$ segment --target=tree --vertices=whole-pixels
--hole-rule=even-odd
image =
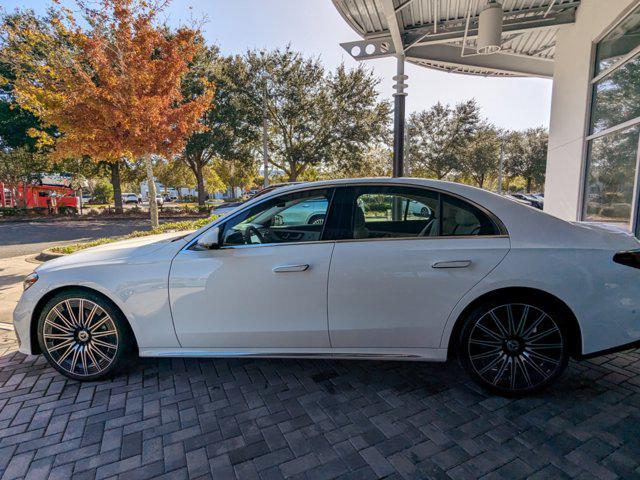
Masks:
[[[246,64],[241,56],[221,57],[216,46],[212,46],[202,50],[195,59],[184,83],[185,95],[199,95],[203,87],[203,78],[214,85],[216,92],[214,102],[201,118],[206,130],[192,134],[187,141],[181,157],[193,172],[197,181],[198,201],[199,205],[204,205],[206,194],[205,186],[207,173],[214,160],[218,162],[244,162],[248,164],[253,162],[252,151],[258,136],[258,130],[263,115],[250,103],[246,93],[249,89]]]
[[[217,159],[213,165],[213,169],[223,184],[229,187],[235,196],[236,188],[244,188],[251,184],[257,175],[257,170],[255,164],[244,161],[237,161]]]
[[[189,168],[183,161],[179,160],[168,161],[167,159],[159,158],[154,167],[155,178],[166,187],[174,188],[180,197],[182,187],[183,188],[194,188],[196,185],[196,181],[192,171]]]
[[[543,127],[525,130],[524,132],[512,131],[506,133],[503,138],[505,161],[505,170],[509,178],[518,177],[524,178],[527,192],[531,191],[534,185],[541,187],[544,185],[546,170],[546,162],[548,143],[548,133]]]
[[[469,100],[453,107],[438,103],[430,109],[425,111],[412,113],[409,118],[407,127],[410,140],[407,150],[407,156],[411,165],[413,174],[433,176],[438,179],[442,179],[452,172],[461,169],[460,157],[462,153],[472,139],[480,120],[478,104],[473,100]]]
[[[303,175],[308,168],[354,161],[360,161],[372,142],[382,139],[386,132],[390,108],[387,102],[379,100],[376,88],[380,80],[362,66],[348,71],[342,64],[335,72],[327,74],[318,59],[305,58],[288,47],[283,50],[267,51],[249,51],[246,56],[251,83],[247,94],[258,112],[265,110],[269,124],[269,162],[287,175],[289,181],[295,181]]]
[[[329,178],[348,178],[371,177],[386,177],[391,175],[392,150],[384,144],[370,146],[356,161],[346,162],[341,162],[328,170]]]
[[[166,3],[158,4],[137,0],[99,0],[93,9],[84,2],[77,2],[87,29],[78,26],[71,10],[51,10],[46,31],[27,25],[24,30],[12,29],[7,36],[12,40],[10,54],[18,60],[15,85],[16,99],[21,106],[36,115],[46,125],[56,125],[62,134],[55,141],[57,157],[79,156],[116,163],[122,159],[143,159],[150,188],[150,199],[155,197],[152,154],[170,156],[182,148],[187,136],[200,128],[199,119],[211,102],[213,90],[205,78],[201,95],[187,98],[182,96],[181,81],[191,61],[202,48],[197,31],[189,28],[180,28],[174,31],[156,25],[156,20]],[[150,201],[151,226],[158,226],[158,214],[155,202]],[[39,48],[45,49],[36,62],[32,53]],[[56,45],[70,46],[59,55],[55,50]]]
[[[500,141],[498,133],[494,127],[486,124],[480,126],[461,153],[460,160],[462,169],[464,173],[472,178],[479,188],[484,188],[485,182],[489,177],[497,172],[499,159]]]

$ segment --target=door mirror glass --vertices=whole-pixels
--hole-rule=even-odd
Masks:
[[[219,247],[220,229],[217,227],[213,227],[206,231],[198,238],[197,243],[198,246],[205,249],[214,249]]]

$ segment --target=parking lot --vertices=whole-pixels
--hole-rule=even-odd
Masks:
[[[319,479],[426,478],[640,478],[640,355],[632,351],[572,365],[561,379],[547,394],[515,401],[486,395],[469,382],[456,365],[389,362],[236,359],[214,360],[177,359],[169,360],[145,359],[112,381],[81,384],[59,375],[40,357],[17,354],[14,332],[0,329],[0,478],[100,479],[105,478]]]

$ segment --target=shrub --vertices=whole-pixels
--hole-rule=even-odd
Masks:
[[[158,227],[147,231],[135,231],[127,235],[119,237],[101,238],[87,242],[73,244],[62,246],[57,246],[50,249],[53,252],[58,253],[69,254],[84,249],[118,241],[123,240],[178,231],[190,231],[199,229],[218,217],[213,215],[212,217],[200,219],[193,221],[185,221],[173,222],[162,224]]]
[[[95,187],[93,192],[92,199],[93,203],[105,204],[109,204],[113,200],[114,192],[113,187],[108,181],[104,180],[100,180]]]

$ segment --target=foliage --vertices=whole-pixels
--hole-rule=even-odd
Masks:
[[[209,165],[204,168],[203,178],[204,176],[204,184],[207,191],[210,192],[224,191],[226,189],[226,185],[216,170],[213,165]],[[202,205],[199,206],[202,207]]]
[[[531,192],[534,185],[541,186],[544,184],[546,169],[546,162],[548,143],[548,134],[546,130],[541,127],[530,129],[523,132],[513,131],[508,132],[503,136],[505,164],[505,171],[509,177],[521,177],[525,179],[527,192]]]
[[[166,3],[149,3],[142,0],[99,0],[94,7],[82,1],[77,2],[87,29],[80,27],[70,9],[52,9],[44,22],[28,22],[17,25],[7,24],[5,55],[15,62],[14,93],[20,106],[37,116],[45,126],[56,125],[61,134],[55,141],[56,157],[78,156],[113,162],[126,158],[144,158],[148,180],[153,179],[150,154],[162,154],[168,156],[181,149],[187,136],[199,128],[199,118],[212,101],[213,89],[205,79],[200,96],[183,98],[181,81],[191,61],[202,48],[196,30],[182,27],[173,32],[155,24]],[[157,210],[152,202],[152,224],[157,226]],[[45,131],[39,133],[43,141],[54,141]]]
[[[207,128],[190,136],[182,153],[182,159],[193,172],[196,178],[199,204],[204,205],[206,190],[214,191],[224,189],[215,178],[210,167],[215,159],[219,166],[226,162],[243,163],[246,169],[253,161],[252,154],[258,134],[258,128],[262,120],[261,112],[250,103],[245,93],[249,89],[246,64],[242,57],[221,57],[216,46],[204,48],[193,62],[184,85],[185,95],[197,95],[202,89],[202,77],[214,85],[216,92],[214,102],[204,114],[202,121]]]
[[[247,187],[252,184],[253,181],[257,174],[255,164],[247,162],[235,160],[224,160],[218,159],[213,163],[213,168],[222,184],[228,186],[233,190],[237,187]]]
[[[462,153],[471,141],[480,121],[479,108],[475,100],[469,100],[453,107],[438,103],[428,110],[412,113],[409,117],[407,125],[410,140],[406,150],[412,174],[427,175],[442,179],[452,172],[462,168],[460,161]]]
[[[330,166],[327,177],[331,178],[346,178],[369,177],[387,177],[391,175],[392,153],[390,148],[383,144],[379,144],[368,147],[356,161],[348,162],[340,162],[339,164]]]
[[[92,202],[100,204],[108,204],[113,199],[114,191],[113,186],[107,181],[103,179],[98,182],[95,186],[92,193]]]
[[[500,149],[500,141],[497,130],[492,126],[484,124],[480,126],[473,135],[465,148],[461,151],[460,160],[461,167],[465,174],[471,177],[478,187],[484,188],[486,180],[497,173],[498,168]]]
[[[124,236],[116,237],[101,238],[86,242],[79,243],[61,246],[52,247],[50,250],[55,253],[70,254],[80,250],[128,239],[136,238],[173,232],[180,231],[194,231],[206,225],[217,218],[217,216],[211,216],[213,217],[189,221],[174,222],[162,224],[150,230],[136,231]]]
[[[182,188],[194,188],[196,185],[196,181],[192,171],[188,167],[185,162],[178,159],[170,161],[163,157],[158,157],[154,166],[154,174],[156,179],[166,187],[174,188],[178,191]]]
[[[269,124],[269,163],[285,172],[290,182],[300,178],[308,168],[331,164],[338,165],[344,162],[359,162],[371,143],[385,137],[390,109],[389,103],[378,99],[377,86],[380,80],[362,66],[348,71],[342,64],[334,73],[327,73],[318,59],[305,58],[300,54],[287,47],[283,50],[265,51],[249,51],[246,56],[250,85],[247,94],[256,109],[265,110]]]

